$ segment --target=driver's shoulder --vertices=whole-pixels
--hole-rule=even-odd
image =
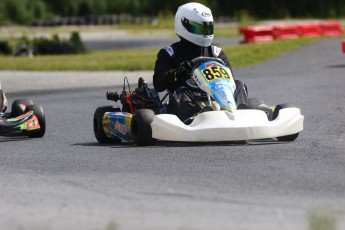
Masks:
[[[223,50],[219,47],[214,45],[211,45],[211,49],[214,57],[219,57],[219,56],[222,51]]]
[[[180,42],[175,42],[177,43],[174,43],[169,46],[167,46],[161,49],[162,50],[163,50],[171,57],[175,56],[177,52],[178,54],[180,47]]]
[[[167,46],[163,48],[161,49],[166,51],[165,52],[171,57],[174,56],[175,52],[174,48],[171,46]]]

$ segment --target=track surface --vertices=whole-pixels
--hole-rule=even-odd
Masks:
[[[0,72],[3,88],[7,89],[10,102],[17,97],[29,97],[44,107],[48,124],[46,136],[41,139],[30,139],[18,137],[0,137],[0,192],[0,229],[228,229],[303,230],[308,229],[309,216],[316,212],[323,212],[333,217],[339,229],[345,229],[345,120],[344,116],[345,100],[345,57],[340,51],[340,40],[327,40],[306,46],[259,65],[234,70],[235,75],[247,83],[250,96],[264,98],[268,104],[290,102],[300,107],[305,118],[305,129],[294,143],[280,143],[274,140],[251,142],[243,146],[226,144],[200,145],[161,142],[153,147],[138,148],[131,144],[121,145],[101,145],[96,143],[92,130],[92,115],[97,106],[110,104],[105,99],[105,90],[116,84],[116,89],[121,90],[123,75],[128,76],[133,83],[140,75],[150,81],[152,72],[131,73],[121,72],[78,72],[52,73]]]

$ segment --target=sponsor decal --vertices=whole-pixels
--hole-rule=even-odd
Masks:
[[[217,57],[218,57],[221,51],[221,48],[216,46],[211,47],[213,48],[214,55]]]
[[[29,127],[34,127],[39,123],[37,121],[33,120],[32,120],[29,125]]]
[[[115,124],[115,130],[116,130],[120,133],[124,135],[126,135],[128,133],[129,129],[126,125],[121,124],[120,122],[116,121]]]
[[[102,118],[103,126],[102,124],[103,128],[103,129],[107,137],[110,137],[110,131],[109,127],[110,121],[109,117],[107,113],[105,113],[103,119]]]
[[[174,55],[174,51],[172,47],[170,46],[168,47],[166,47],[164,48],[170,56],[173,56]]]
[[[193,74],[193,78],[196,84],[199,86],[203,83],[199,80],[198,75],[199,74],[195,73]]]
[[[205,65],[205,69],[206,68],[214,66],[218,66],[218,64],[214,63],[208,63]]]
[[[211,15],[211,14],[207,12],[204,12],[200,14],[204,17],[210,17]]]
[[[36,116],[34,116],[29,120],[28,120],[26,124],[26,128],[29,130],[41,128],[40,127],[38,120]]]

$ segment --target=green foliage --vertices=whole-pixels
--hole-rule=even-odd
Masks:
[[[246,10],[241,10],[235,13],[236,18],[240,25],[241,26],[247,26],[253,24],[254,24],[254,22],[252,18],[250,16],[248,11]]]
[[[79,33],[74,31],[74,32],[71,33],[71,38],[70,36],[69,42],[72,46],[74,48],[74,52],[77,53],[84,53],[86,51],[81,39]]]
[[[0,55],[8,55],[12,53],[12,49],[7,41],[0,41]]]
[[[25,44],[32,43],[33,48],[35,55],[39,55],[64,54],[74,54],[81,53],[85,52],[85,49],[78,32],[72,32],[69,40],[60,40],[60,39],[57,35],[53,35],[51,39],[43,38],[37,38],[30,42],[25,43]]]
[[[126,14],[134,16],[156,16],[161,13],[174,15],[178,7],[183,4],[191,1],[188,0],[171,0],[167,1],[157,0],[0,0],[0,24],[11,22],[22,24],[28,24],[35,20],[47,18],[49,16],[77,16],[114,15],[112,14],[122,15]],[[199,0],[199,2],[211,8],[215,17],[220,16],[237,17],[241,20],[246,20],[250,16],[258,19],[295,17],[301,18],[306,17],[318,17],[325,18],[330,17],[334,18],[345,17],[345,1],[341,0],[292,0],[288,1],[284,0],[262,0],[258,1],[248,0]]]
[[[6,22],[8,23],[13,22],[21,24],[27,24],[32,22],[33,20],[38,19],[45,17],[46,13],[46,6],[43,0],[1,0],[0,3],[0,23],[4,23]]]
[[[7,20],[7,15],[5,15],[6,10],[5,5],[5,1],[0,1],[0,24],[2,21],[2,23]]]

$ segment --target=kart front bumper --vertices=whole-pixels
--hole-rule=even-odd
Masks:
[[[301,115],[300,109],[296,108],[286,108],[280,110],[278,116],[275,120],[271,121],[268,120],[266,113],[260,110],[237,110],[234,114],[224,110],[220,111],[212,111],[202,113],[196,116],[194,120],[190,125],[185,125],[176,115],[166,114],[156,115],[151,123],[152,131],[152,137],[160,140],[194,142],[209,142],[232,141],[271,138],[279,137],[298,133],[303,130],[303,126],[304,116]]]

